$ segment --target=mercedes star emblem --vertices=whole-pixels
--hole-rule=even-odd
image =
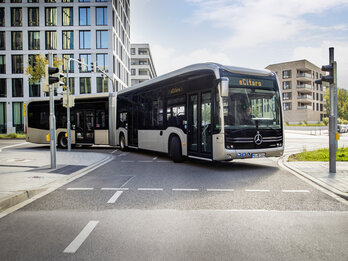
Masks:
[[[263,139],[261,135],[259,133],[258,131],[254,138],[254,141],[256,145],[261,145],[263,141]]]

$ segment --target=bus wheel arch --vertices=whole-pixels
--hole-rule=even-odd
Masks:
[[[184,159],[182,154],[182,150],[181,141],[179,136],[175,134],[171,134],[169,137],[168,144],[168,154],[171,159],[176,163],[180,163],[184,161]]]
[[[121,132],[119,136],[119,142],[120,148],[122,151],[126,151],[127,148],[126,143],[125,136],[123,132]]]
[[[68,144],[68,139],[66,137],[66,132],[63,132],[59,133],[57,141],[58,147],[65,149],[67,148]]]

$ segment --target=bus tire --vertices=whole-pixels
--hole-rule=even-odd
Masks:
[[[64,131],[63,133],[60,133],[58,137],[58,147],[65,149],[67,148],[68,144],[68,140],[65,136],[65,135]]]
[[[120,135],[119,144],[120,144],[120,148],[122,151],[126,151],[127,150],[125,138],[123,134]]]
[[[170,156],[175,163],[179,163],[183,162],[183,159],[181,145],[180,139],[176,136],[173,136],[170,141]]]

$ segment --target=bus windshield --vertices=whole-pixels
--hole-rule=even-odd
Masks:
[[[223,98],[225,130],[238,129],[281,129],[281,116],[279,96],[275,88],[263,88],[259,86],[249,87],[251,86],[234,86],[230,80],[229,96]],[[273,85],[273,81],[269,80],[268,83]]]

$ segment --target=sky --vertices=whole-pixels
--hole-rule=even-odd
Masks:
[[[207,62],[215,62],[227,65],[260,69],[272,64],[290,61],[305,59],[320,67],[329,63],[329,47],[334,47],[334,56],[338,69],[338,87],[348,89],[348,0],[131,0],[131,43],[149,43],[156,70],[158,76],[194,63]]]

